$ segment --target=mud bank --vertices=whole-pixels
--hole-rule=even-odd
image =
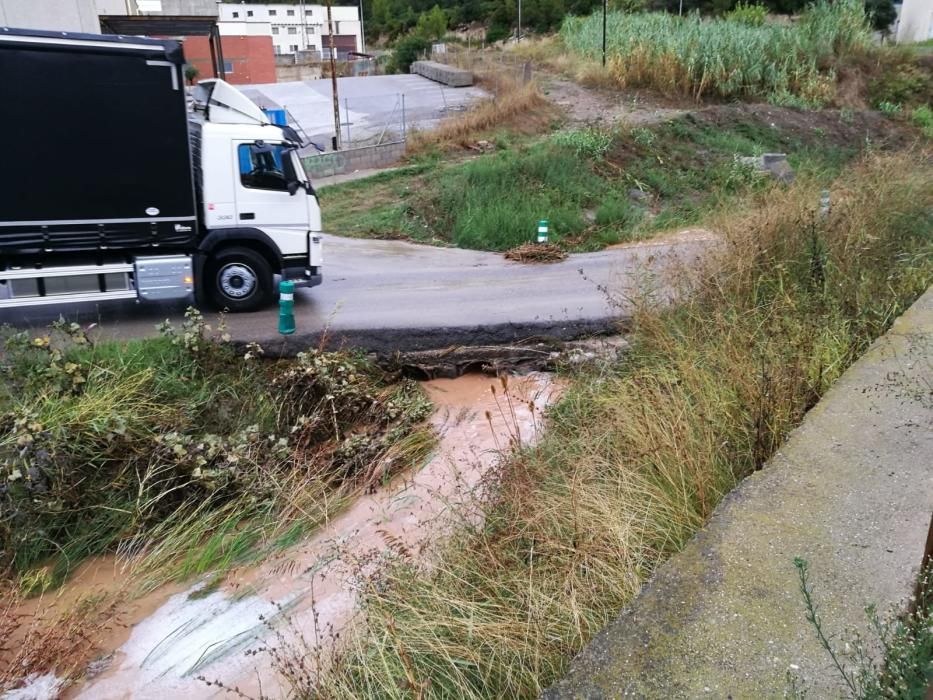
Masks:
[[[541,373],[509,378],[505,387],[499,380],[479,375],[429,381],[422,384],[436,406],[432,421],[439,438],[438,448],[426,464],[414,468],[372,493],[364,494],[310,539],[255,567],[232,571],[214,591],[205,578],[187,587],[164,587],[130,603],[122,603],[97,645],[104,650],[91,664],[89,677],[63,692],[66,698],[207,698],[224,696],[227,692],[205,682],[217,680],[248,695],[282,696],[269,656],[244,654],[271,638],[287,638],[326,654],[341,630],[353,621],[358,587],[389,553],[404,550],[411,556],[429,561],[431,547],[452,520],[478,516],[471,504],[504,451],[514,444],[534,442],[543,424],[543,411],[560,392],[551,375]],[[112,558],[87,563],[52,605],[64,609],[89,596],[120,593],[127,575]],[[35,680],[35,692],[15,698],[47,697],[42,690],[55,682],[44,676]]]

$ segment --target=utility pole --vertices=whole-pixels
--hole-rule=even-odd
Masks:
[[[364,11],[363,6],[363,0],[359,0],[359,12],[360,26],[361,48],[361,53],[366,53],[365,34],[364,19],[363,15]]]
[[[603,0],[603,15],[602,38],[602,64],[605,68],[607,60],[607,18],[608,0]]]
[[[302,40],[302,50],[307,50],[308,46],[308,39],[306,19],[305,3],[304,0],[299,0],[299,11],[301,18]],[[296,54],[296,63],[298,58]]]
[[[336,150],[342,149],[341,138],[340,111],[339,105],[338,86],[335,50],[334,43],[334,28],[332,16],[332,4],[331,0],[326,0],[328,28],[330,49],[330,61],[332,76],[332,87]]]
[[[518,0],[518,27],[517,40],[520,44],[522,33],[522,21],[521,0]]]

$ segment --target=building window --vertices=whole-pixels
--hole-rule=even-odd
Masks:
[[[299,50],[299,46],[297,45],[290,45],[290,51],[293,53],[298,51]]]
[[[277,35],[279,34],[279,27],[272,27],[272,34]]]
[[[305,12],[306,16],[311,16],[313,15],[313,11],[310,9],[306,9]]]
[[[254,14],[252,10],[248,10],[247,13],[247,17],[252,17]]]
[[[225,74],[229,75],[234,73],[234,65],[232,61],[228,61],[224,60],[224,70]]]
[[[231,13],[233,18],[237,18],[239,17],[239,13],[235,11]]]
[[[297,34],[297,28],[295,27],[288,27],[287,30],[288,34],[293,34],[291,35]]]
[[[290,9],[288,10],[287,11],[287,16],[293,17],[295,14],[294,10]]]
[[[277,10],[273,9],[270,9],[269,11],[269,15],[270,17],[277,16]]]

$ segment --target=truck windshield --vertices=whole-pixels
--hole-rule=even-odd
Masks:
[[[238,145],[238,156],[241,182],[244,187],[260,189],[284,191],[288,191],[288,184],[283,165],[283,157],[287,157],[285,144],[280,144],[252,143]]]

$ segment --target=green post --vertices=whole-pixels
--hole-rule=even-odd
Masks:
[[[548,233],[549,225],[548,220],[541,220],[538,222],[537,235],[537,243],[548,243]]]
[[[279,303],[279,323],[278,330],[280,334],[284,335],[293,334],[296,330],[293,308],[294,290],[294,282],[284,280],[280,282],[279,289],[280,294]]]

